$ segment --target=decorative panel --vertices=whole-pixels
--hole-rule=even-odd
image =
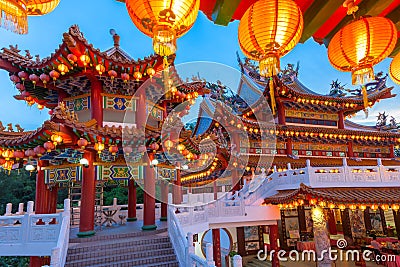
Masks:
[[[161,179],[165,179],[170,181],[174,181],[176,178],[176,169],[166,168],[161,168],[163,167],[159,168],[158,169],[158,178]]]
[[[146,114],[150,114],[155,120],[162,121],[163,119],[163,110],[155,105],[149,106],[149,103],[146,103]]]
[[[390,151],[389,147],[383,147],[365,146],[353,146],[353,152],[366,153],[390,153]]]
[[[118,96],[107,95],[103,95],[103,107],[104,109],[108,109],[120,111],[135,111],[136,109],[136,100],[130,97]]]
[[[316,112],[305,111],[291,110],[285,110],[285,116],[287,117],[302,118],[311,119],[324,120],[337,121],[338,119],[338,115],[336,114],[332,114]]]
[[[47,184],[62,183],[73,181],[77,182],[81,182],[82,180],[82,167],[80,166],[68,167],[63,167],[59,166],[56,168],[46,169],[44,170],[45,174],[45,183]]]
[[[141,166],[134,167],[123,165],[96,165],[96,170],[95,168],[96,174],[96,178],[98,181],[113,180],[118,180],[141,179],[143,176],[143,167]]]
[[[81,111],[90,109],[90,95],[85,95],[83,96],[82,96],[71,98],[64,100],[65,104],[65,105],[69,110],[74,111]]]

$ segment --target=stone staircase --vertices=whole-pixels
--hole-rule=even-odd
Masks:
[[[65,267],[79,267],[83,266],[100,267],[126,267],[130,266],[153,267],[179,267],[173,248],[167,233],[166,229],[149,232],[137,232],[120,234],[97,236],[89,238],[78,238],[70,239],[70,242]]]

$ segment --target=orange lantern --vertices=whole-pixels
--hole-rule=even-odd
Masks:
[[[179,152],[180,150],[181,154],[183,150],[184,151],[186,147],[184,147],[186,146],[182,144],[178,144],[177,148]]]
[[[99,75],[101,75],[105,72],[105,68],[104,65],[100,64],[97,64],[96,67],[97,72],[98,70]]]
[[[153,75],[154,77],[155,71],[153,68],[149,68],[146,70],[147,76],[148,74],[151,79]]]
[[[395,83],[400,84],[400,53],[398,53],[393,59],[390,65],[390,68],[389,73],[391,78]]]
[[[165,148],[166,146],[167,151],[169,151],[174,145],[174,143],[170,140],[166,140],[164,143]]]
[[[281,0],[275,1],[263,0],[259,0],[249,7],[243,16],[240,22],[238,35],[240,48],[247,57],[260,62],[260,75],[267,77],[271,76],[280,72],[280,67],[279,58],[288,53],[299,42],[303,29],[303,19],[301,11],[294,1],[290,0]]]
[[[52,143],[54,142],[48,141],[44,143],[43,146],[46,150],[47,152],[51,152],[55,147],[56,146]]]
[[[81,138],[77,141],[77,145],[82,149],[85,149],[86,145],[87,147],[88,141],[86,139],[82,138]]]
[[[27,14],[26,7],[22,1],[14,0],[2,0],[0,3],[0,14],[2,14],[1,19],[4,20],[0,25],[1,26],[18,34],[26,34],[28,31],[28,27]]]
[[[142,78],[142,73],[138,71],[136,71],[137,72],[134,72],[133,76],[137,82],[138,81]]]
[[[109,151],[112,155],[116,155],[118,151],[118,147],[116,146],[111,146],[109,147]]]
[[[83,65],[86,72],[86,68],[88,64],[89,64],[91,60],[89,56],[85,54],[84,54],[79,57],[81,58],[79,58]]]
[[[78,60],[76,55],[72,54],[68,54],[67,57],[67,58],[71,64],[75,64],[77,60]]]
[[[94,149],[99,153],[97,154],[101,154],[101,153],[104,149],[105,148],[103,143],[98,142],[98,143],[95,144]]]
[[[51,137],[51,142],[52,140],[55,146],[56,146],[63,141],[63,138],[59,135],[57,134],[53,134]]]
[[[61,0],[29,0],[26,5],[27,13],[30,16],[38,16],[47,14],[53,11],[58,5],[60,1]]]
[[[12,150],[4,150],[2,153],[3,159],[4,157],[7,161],[8,160],[13,157],[14,157],[14,151]]]
[[[133,22],[140,31],[153,39],[153,48],[156,53],[161,56],[168,56],[174,54],[176,51],[176,39],[185,34],[193,25],[197,17],[200,3],[200,0],[183,0],[179,1],[167,0],[126,0],[126,6],[129,14]]]
[[[352,71],[352,84],[361,84],[374,79],[373,66],[387,57],[393,50],[397,41],[397,32],[396,27],[392,21],[384,17],[369,17],[358,19],[347,25],[337,32],[332,39],[328,47],[328,58],[333,67],[341,71]]]
[[[59,64],[57,68],[58,70],[61,74],[62,75],[63,75],[69,71],[69,69],[66,65],[61,63],[62,64]]]
[[[124,83],[128,83],[126,82],[130,79],[130,75],[127,73],[123,73],[122,72],[121,77]]]

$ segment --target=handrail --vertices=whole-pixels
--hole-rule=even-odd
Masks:
[[[50,267],[64,267],[66,260],[68,248],[69,241],[70,219],[70,200],[65,198],[64,203],[64,211],[62,217],[62,222],[58,239],[56,247],[52,249],[51,254],[51,260]]]

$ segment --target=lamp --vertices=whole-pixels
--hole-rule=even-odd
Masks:
[[[156,167],[159,163],[160,162],[156,159],[152,159],[154,160],[151,160],[150,165],[150,167]]]
[[[32,172],[36,169],[35,168],[32,164],[28,164],[25,166],[25,170],[31,172]]]
[[[85,158],[81,158],[79,162],[83,167],[88,168],[89,166],[89,161]]]

